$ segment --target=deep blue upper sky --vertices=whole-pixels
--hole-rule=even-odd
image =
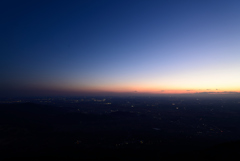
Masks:
[[[127,92],[136,90],[144,92],[170,90],[194,90],[219,89],[239,92],[240,72],[240,31],[240,1],[236,0],[158,0],[154,1],[148,0],[138,0],[134,1],[128,0],[105,0],[63,1],[6,1],[0,3],[1,27],[1,33],[0,37],[1,49],[0,70],[2,78],[0,82],[2,91],[11,93],[28,90],[36,94],[40,90],[65,90],[86,91],[90,90],[97,91],[118,91]]]

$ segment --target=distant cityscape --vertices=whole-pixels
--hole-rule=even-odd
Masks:
[[[107,114],[113,114],[119,112],[126,112],[138,117],[138,119],[149,117],[151,120],[151,127],[145,127],[156,131],[173,132],[179,134],[184,134],[188,138],[197,136],[220,137],[223,139],[229,140],[240,139],[240,128],[235,123],[236,121],[240,121],[237,110],[239,113],[240,99],[228,99],[220,98],[216,99],[198,98],[177,98],[171,97],[167,98],[149,97],[84,97],[80,98],[68,97],[62,97],[58,98],[51,97],[47,98],[32,98],[16,99],[0,100],[2,104],[26,103],[29,102],[38,104],[49,105],[65,108],[72,112],[81,112],[87,114],[96,114],[100,115]],[[141,124],[140,126],[145,126]]]
[[[109,149],[159,149],[163,152],[177,153],[181,148],[181,152],[185,150],[189,151],[203,149],[217,144],[240,140],[240,129],[239,125],[240,121],[240,98],[213,98],[165,97],[46,97],[44,98],[14,98],[2,99],[0,104],[1,120],[0,128],[2,137],[0,144],[10,148],[17,143],[20,147],[25,144],[29,139],[33,141],[37,139],[41,141],[42,146],[53,147],[69,146],[73,148],[82,149],[102,148]],[[34,147],[33,143],[29,143],[29,147]]]

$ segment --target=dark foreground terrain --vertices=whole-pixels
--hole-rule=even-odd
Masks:
[[[210,159],[215,160],[225,158],[229,160],[239,158],[240,141],[240,102],[238,98],[212,98],[210,99],[204,98],[148,98],[143,97],[139,98],[127,97],[125,98],[86,98],[82,99],[74,98],[63,99],[33,100],[29,102],[17,103],[4,103],[0,104],[0,157],[3,159],[16,159],[23,158],[58,159],[62,158],[73,159],[110,159],[146,159],[150,160],[171,159],[183,159],[187,160]]]

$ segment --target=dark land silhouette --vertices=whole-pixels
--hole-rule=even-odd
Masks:
[[[238,157],[238,152],[240,148],[240,108],[240,98],[197,98],[175,97],[90,97],[76,98],[70,97],[68,98],[34,98],[3,101],[0,105],[0,124],[1,134],[0,146],[1,158],[10,159],[26,157],[35,158],[47,158],[56,159],[61,158],[76,159],[124,159],[128,158],[137,159],[187,159],[191,160],[196,159],[216,159]]]

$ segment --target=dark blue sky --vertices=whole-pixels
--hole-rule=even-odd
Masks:
[[[40,91],[47,93],[52,91],[73,92],[100,91],[129,92],[133,91],[146,92],[159,92],[163,91],[176,92],[190,90],[203,92],[207,89],[222,89],[222,91],[240,91],[240,77],[239,73],[240,69],[240,34],[239,30],[240,26],[240,1],[226,0],[197,0],[133,1],[106,1],[102,0],[90,1],[60,1],[9,1],[1,2],[1,39],[1,58],[0,62],[2,79],[0,81],[3,95],[7,92],[11,94],[24,93],[25,90],[37,95]]]

